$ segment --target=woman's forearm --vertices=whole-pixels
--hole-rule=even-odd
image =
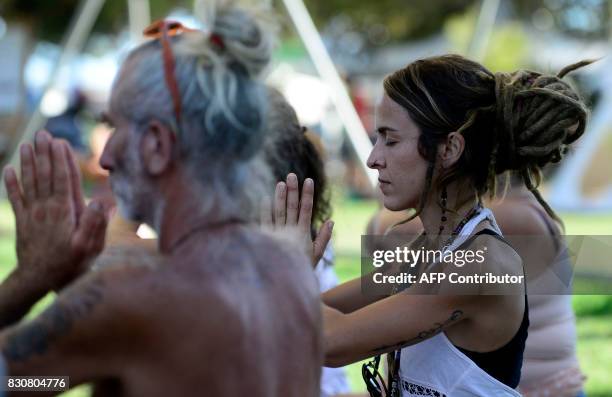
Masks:
[[[328,306],[346,314],[362,308],[379,300],[384,297],[373,294],[364,293],[362,286],[362,279],[366,277],[366,280],[370,278],[363,276],[341,284],[329,290],[322,294],[322,301]]]

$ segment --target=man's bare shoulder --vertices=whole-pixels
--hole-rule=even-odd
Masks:
[[[298,233],[287,229],[282,232],[267,230],[258,228],[257,232],[250,235],[251,241],[249,245],[251,247],[252,263],[263,276],[273,278],[295,292],[300,291],[305,294],[316,297],[318,305],[319,292],[311,261],[306,252],[305,247],[299,244],[300,238]]]
[[[110,251],[106,251],[97,259],[89,273],[79,279],[59,295],[60,298],[66,294],[66,300],[97,285],[98,290],[103,290],[106,304],[114,310],[128,310],[138,306],[138,301],[151,282],[163,261],[162,257],[154,253],[143,250],[118,249]]]
[[[268,249],[260,252],[273,257],[278,261],[284,261],[289,267],[298,267],[309,270],[311,273],[312,267],[304,245],[300,244],[302,237],[297,229],[286,228],[281,231],[263,227],[258,229],[258,233],[255,235],[258,241]]]
[[[228,230],[222,233],[203,235],[193,240],[190,246],[170,256],[169,260],[174,263],[178,263],[180,267],[190,266],[194,269],[199,268],[211,274],[207,274],[207,281],[216,282],[221,281],[231,274],[246,273],[269,273],[269,277],[285,277],[292,273],[296,273],[296,278],[301,274],[312,274],[312,267],[303,247],[298,244],[298,235],[286,230],[282,233],[262,228],[256,225],[247,225]]]
[[[133,268],[143,268],[140,272],[144,273],[146,268],[153,270],[159,267],[163,262],[163,256],[156,251],[147,246],[112,246],[105,249],[96,259],[93,265],[93,270],[99,270],[110,267],[119,269],[124,268],[126,272],[133,271],[135,275],[139,270],[129,270]]]
[[[108,293],[123,306],[121,310],[128,310],[153,322],[173,320],[181,323],[182,307],[189,307],[193,310],[228,321],[242,321],[239,315],[247,308],[272,313],[279,307],[293,308],[296,312],[305,313],[315,318],[319,310],[319,292],[309,259],[293,237],[286,233],[270,232],[253,225],[228,230],[227,232],[195,236],[185,246],[168,256],[140,247],[115,247],[104,252],[96,263],[94,272],[110,286]]]
[[[176,253],[169,260],[168,269],[175,269],[176,274],[168,274],[169,280],[178,277],[181,281],[181,289],[178,294],[201,294],[203,290],[215,295],[213,299],[197,300],[202,311],[214,306],[216,312],[226,309],[230,315],[245,312],[246,308],[259,312],[261,317],[272,316],[281,309],[294,313],[302,313],[316,318],[320,310],[320,298],[317,283],[309,259],[293,237],[263,230],[256,225],[234,229],[231,233],[202,236],[192,242],[192,247],[185,247],[183,252]],[[273,323],[279,320],[269,318]]]

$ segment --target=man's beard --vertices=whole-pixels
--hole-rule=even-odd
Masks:
[[[110,177],[111,187],[115,197],[120,214],[123,217],[134,222],[142,223],[146,222],[146,201],[153,199],[146,194],[148,190],[145,186],[146,183],[142,165],[135,150],[128,147],[126,151],[126,155],[124,159]]]
[[[111,184],[119,212],[123,218],[131,221],[140,223],[144,222],[144,215],[138,209],[139,206],[135,199],[135,195],[131,184],[127,180],[127,178],[121,178],[121,180],[113,180]]]

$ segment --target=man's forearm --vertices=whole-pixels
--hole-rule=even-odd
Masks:
[[[49,290],[38,285],[40,283],[31,282],[25,273],[16,268],[0,285],[0,330],[19,321],[27,314],[31,307],[47,293]]]

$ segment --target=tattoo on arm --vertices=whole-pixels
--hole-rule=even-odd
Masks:
[[[68,292],[67,296],[62,297],[60,301],[54,303],[34,320],[15,328],[9,332],[2,347],[2,353],[6,359],[17,362],[27,360],[33,356],[45,354],[49,347],[60,338],[69,334],[76,322],[83,320],[103,300],[103,282],[99,279],[77,290]]]
[[[0,283],[0,329],[4,328],[16,323],[22,319],[36,302],[46,294],[46,290],[36,288],[35,283],[29,283],[25,284],[19,278],[14,270],[7,278]]]
[[[445,327],[458,320],[463,316],[463,310],[455,310],[447,320],[442,323],[434,323],[433,327],[427,330],[422,331],[418,333],[415,337],[405,341],[402,341],[394,345],[382,346],[373,350],[373,353],[377,354],[381,354],[390,350],[395,350],[403,348],[403,347],[415,344],[427,339],[441,332]]]

